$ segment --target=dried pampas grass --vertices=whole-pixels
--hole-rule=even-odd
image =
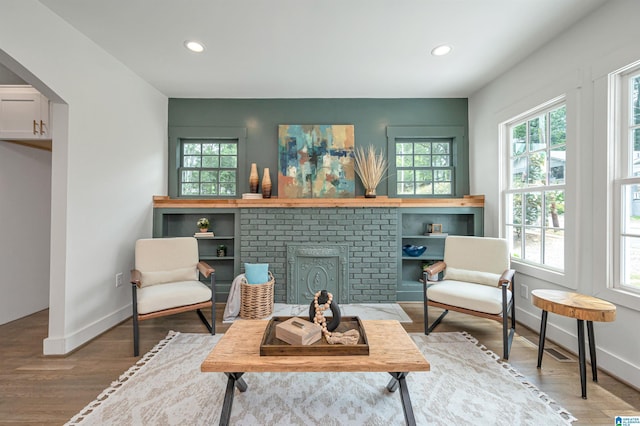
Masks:
[[[362,147],[357,147],[354,152],[355,166],[355,171],[361,180],[365,189],[369,191],[374,191],[378,185],[383,179],[388,167],[387,161],[384,157],[383,152],[378,153],[373,145],[369,145],[366,149]]]

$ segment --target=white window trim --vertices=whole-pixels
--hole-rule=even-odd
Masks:
[[[510,154],[509,143],[510,137],[508,128],[510,124],[530,115],[537,111],[543,110],[557,103],[565,103],[567,110],[567,139],[566,143],[567,161],[565,165],[565,203],[571,207],[565,214],[565,253],[564,272],[557,271],[517,260],[511,259],[511,265],[517,272],[573,290],[578,288],[576,277],[576,256],[568,256],[569,252],[579,247],[576,237],[578,226],[576,187],[576,161],[574,157],[576,142],[578,138],[577,116],[578,104],[578,89],[574,91],[554,97],[545,102],[530,107],[523,112],[515,115],[499,123],[500,189],[500,218],[499,222],[500,236],[504,238],[506,234],[506,188],[510,178],[509,173]]]

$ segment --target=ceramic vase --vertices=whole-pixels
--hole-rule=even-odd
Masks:
[[[372,188],[374,189],[365,189],[365,192],[364,197],[367,198],[376,198],[376,188]]]
[[[259,177],[256,163],[252,163],[251,166],[250,175],[249,179],[250,193],[258,193],[259,179]]]
[[[262,182],[262,192],[263,198],[271,198],[272,189],[272,185],[270,177],[270,173],[269,168],[264,168]]]

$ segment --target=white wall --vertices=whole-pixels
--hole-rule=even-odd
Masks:
[[[617,304],[617,320],[612,323],[594,323],[597,346],[598,366],[640,389],[640,341],[636,327],[640,320],[640,312],[632,308],[633,303],[622,303],[603,290],[605,277],[607,216],[606,184],[606,139],[601,128],[606,120],[606,91],[602,89],[602,79],[623,65],[640,59],[638,44],[640,29],[636,19],[640,14],[640,2],[629,0],[612,0],[537,52],[472,96],[469,101],[470,131],[471,193],[486,194],[485,232],[489,236],[498,236],[500,232],[499,168],[504,160],[500,153],[498,128],[501,123],[546,101],[561,95],[567,95],[568,154],[570,159],[567,165],[568,186],[567,203],[574,208],[567,212],[567,251],[566,274],[565,278],[548,275],[516,265],[518,272],[516,290],[517,320],[534,329],[539,329],[540,311],[519,293],[522,283],[530,289],[547,288],[570,290],[608,299]],[[573,351],[577,352],[576,321],[550,314],[546,336]],[[496,170],[491,175],[485,170]]]
[[[51,263],[49,336],[44,343],[44,354],[64,354],[130,316],[130,288],[127,284],[115,289],[115,273],[123,272],[126,282],[133,263],[133,246],[136,239],[150,236],[152,225],[152,195],[166,193],[167,147],[167,98],[35,0],[4,0],[0,17],[0,48],[40,81],[34,82],[17,73],[51,99],[64,100],[53,108],[52,195],[51,214]]]
[[[0,239],[0,325],[47,308],[49,303],[49,279],[51,180],[51,152],[0,141]]]

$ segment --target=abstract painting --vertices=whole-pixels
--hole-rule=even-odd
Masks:
[[[279,125],[279,143],[278,198],[347,198],[355,196],[355,178],[353,154],[354,148],[354,125]]]

